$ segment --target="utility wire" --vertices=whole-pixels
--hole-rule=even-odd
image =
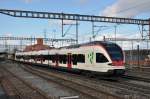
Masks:
[[[148,2],[144,2],[140,4],[137,4],[128,8],[118,11],[115,13],[117,14],[125,12],[131,9],[139,7],[140,5],[147,4],[149,2],[150,2],[149,0]]]

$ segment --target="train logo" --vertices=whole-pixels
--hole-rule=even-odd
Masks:
[[[88,55],[88,60],[89,60],[92,65],[94,61],[94,52],[90,52]]]

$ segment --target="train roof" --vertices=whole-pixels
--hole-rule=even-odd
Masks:
[[[61,47],[59,48],[55,48],[52,50],[66,49],[68,49],[79,48],[83,46],[87,46],[100,45],[106,46],[107,45],[111,45],[109,44],[113,45],[111,44],[117,45],[115,43],[106,41],[94,41],[92,42],[91,42],[80,44],[73,45]],[[38,51],[32,51],[32,54],[39,54],[37,55],[43,54],[47,54],[48,52],[48,50],[40,50]],[[28,52],[22,52],[24,53],[20,52],[17,52],[18,55],[23,54],[25,55],[30,53],[30,51]]]
[[[106,41],[92,41],[94,42],[90,42],[81,44],[72,45],[70,46],[60,47],[60,49],[67,48],[65,49],[78,48],[83,46],[87,46],[98,45],[108,45],[113,44],[117,45],[115,43]]]

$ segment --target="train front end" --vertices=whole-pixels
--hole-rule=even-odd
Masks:
[[[125,67],[124,64],[125,62],[124,59],[125,61],[124,57],[125,59],[123,51],[121,48],[121,47],[114,43],[106,42],[108,43],[103,44],[103,46],[108,54],[111,61],[108,63],[108,67],[109,66],[112,68],[108,70],[108,74],[119,75],[123,75],[125,72]]]

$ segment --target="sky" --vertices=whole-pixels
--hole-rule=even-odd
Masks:
[[[0,0],[0,9],[12,9],[25,10],[49,12],[68,13],[80,14],[93,15],[105,16],[122,17],[132,18],[149,19],[150,17],[150,0]],[[46,31],[48,39],[49,38],[61,38],[61,22],[60,20],[44,19],[36,19],[16,18],[0,14],[0,36],[4,36],[35,37],[44,37],[44,31]],[[139,38],[141,37],[138,25],[115,24],[105,23],[95,23],[95,25],[100,26],[108,26],[108,29],[103,29],[97,33],[96,40],[100,40],[104,37],[102,36],[110,37],[114,37],[114,33],[115,29],[114,26],[117,26],[116,36],[119,37],[135,38]],[[89,41],[90,37],[92,37],[92,26],[90,22],[79,22],[79,42],[85,42]],[[74,38],[75,38],[75,26],[73,26],[68,32],[66,36],[62,38]],[[68,26],[64,26],[64,32],[67,30]],[[64,21],[67,23],[74,23],[71,21]],[[96,31],[100,29],[95,28],[95,32]],[[143,34],[146,35],[148,34]],[[9,42],[12,43],[14,42]]]

